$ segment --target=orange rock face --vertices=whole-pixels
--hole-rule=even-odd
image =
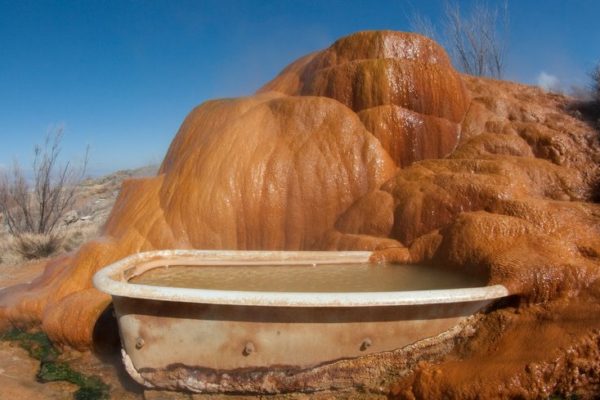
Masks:
[[[0,293],[0,322],[19,324],[40,324],[54,340],[80,347],[90,346],[94,324],[110,299],[91,288],[91,276],[103,266],[134,252],[162,248],[330,250],[375,250],[376,258],[403,262],[436,263],[486,276],[490,283],[503,283],[515,296],[515,301],[483,316],[478,324],[478,335],[457,347],[442,363],[422,364],[391,387],[392,394],[401,398],[432,398],[442,393],[455,398],[473,398],[478,393],[491,396],[500,387],[505,397],[542,397],[557,393],[588,393],[600,380],[568,378],[577,364],[591,376],[600,377],[600,365],[588,359],[598,352],[599,315],[573,319],[570,314],[600,301],[596,282],[600,276],[600,206],[592,200],[598,196],[599,133],[564,111],[569,99],[522,85],[463,76],[454,72],[444,51],[431,40],[418,35],[384,31],[358,33],[336,41],[330,48],[296,60],[254,97],[209,101],[192,111],[179,130],[156,177],[129,181],[124,185],[100,240],[85,244],[76,254],[50,262],[43,275],[29,285],[15,286]],[[525,333],[539,326],[534,346],[524,339]],[[572,364],[553,365],[555,357],[567,357]],[[544,340],[563,346],[558,350],[549,352]],[[503,363],[501,373],[496,373],[495,361]],[[371,361],[353,361],[352,368]]]
[[[340,39],[327,49],[300,59],[288,67],[276,78],[264,86],[260,91],[276,91],[295,96],[323,96],[335,99],[357,112],[367,129],[375,135],[400,167],[422,159],[443,157],[450,153],[456,145],[460,134],[460,124],[470,102],[461,78],[452,67],[444,50],[432,40],[419,35],[388,31],[378,32],[362,32]]]
[[[519,297],[504,307],[490,312],[479,322],[477,336],[458,345],[441,363],[422,363],[392,387],[392,397],[406,399],[443,397],[453,399],[492,398],[546,398],[554,395],[596,398],[600,386],[599,341],[600,317],[597,307],[600,297],[600,206],[592,201],[596,194],[600,156],[597,132],[564,112],[568,98],[540,93],[539,89],[513,84],[463,77],[474,98],[462,126],[462,142],[447,159],[423,161],[401,171],[383,186],[395,198],[395,221],[391,235],[410,247],[410,260],[431,262],[488,275],[490,281],[504,284]],[[381,257],[406,259],[406,255],[384,250]]]
[[[365,128],[355,113],[336,101],[321,97],[295,97],[269,93],[244,99],[209,102],[193,111],[187,118],[170,148],[159,172],[165,177],[159,194],[164,221],[177,240],[175,247],[227,249],[277,249],[298,250],[315,248],[325,232],[333,227],[338,217],[359,198],[378,187],[393,175],[396,167],[379,142]]]

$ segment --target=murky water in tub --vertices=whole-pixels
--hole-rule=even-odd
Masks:
[[[158,267],[130,279],[129,283],[157,286],[244,291],[297,292],[375,292],[444,289],[481,286],[485,284],[482,280],[475,277],[427,266],[386,264],[362,264],[280,265],[226,266],[198,266],[198,265]]]

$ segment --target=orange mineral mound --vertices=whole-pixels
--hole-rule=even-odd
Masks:
[[[422,159],[443,157],[454,149],[460,134],[459,124],[462,120],[469,104],[469,98],[460,77],[452,67],[444,50],[432,40],[420,35],[389,31],[355,33],[339,40],[326,50],[304,57],[290,65],[276,78],[264,86],[260,91],[278,91],[289,95],[324,96],[336,99],[356,112],[367,128],[376,136],[398,165],[405,166]]]
[[[103,266],[134,252],[162,248],[331,250],[375,250],[375,258],[403,262],[436,263],[478,274],[508,287],[515,297],[480,317],[474,327],[477,334],[469,335],[444,358],[443,351],[425,350],[396,361],[393,354],[348,361],[290,378],[290,390],[309,387],[318,390],[334,387],[322,379],[336,380],[337,373],[368,391],[390,390],[390,394],[401,398],[432,398],[442,394],[451,398],[493,397],[500,390],[503,397],[535,398],[575,393],[590,398],[600,385],[597,303],[600,299],[600,206],[592,200],[598,199],[600,152],[598,131],[565,112],[570,99],[523,85],[459,75],[451,66],[446,54],[436,43],[420,35],[386,31],[357,33],[337,41],[329,48],[296,60],[254,97],[209,101],[192,111],[179,130],[156,177],[129,181],[124,184],[101,239],[86,244],[75,254],[50,261],[43,274],[30,284],[8,288],[0,293],[0,321],[17,325],[40,324],[53,340],[79,347],[90,346],[95,322],[111,300],[91,287],[91,276]],[[415,366],[414,359],[426,357],[430,361]],[[588,315],[572,318],[587,309]]]

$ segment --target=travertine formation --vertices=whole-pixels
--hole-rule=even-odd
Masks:
[[[100,240],[85,244],[76,254],[49,262],[44,274],[31,284],[10,288],[0,293],[0,322],[40,325],[54,340],[79,347],[90,346],[95,321],[111,300],[91,287],[91,275],[104,265],[138,251],[166,248],[377,250],[377,258],[406,262],[436,263],[485,275],[491,283],[502,283],[515,294],[515,300],[483,316],[476,324],[478,333],[460,345],[441,363],[418,364],[413,373],[396,368],[392,357],[352,360],[352,368],[390,372],[399,382],[384,389],[401,398],[432,398],[441,393],[453,398],[476,398],[477,394],[532,398],[573,393],[591,397],[600,384],[599,343],[600,314],[594,308],[599,299],[596,280],[600,277],[600,206],[592,201],[598,196],[599,132],[564,111],[569,99],[522,85],[463,76],[453,70],[444,51],[432,41],[416,34],[365,31],[340,39],[329,48],[296,60],[255,96],[206,102],[191,112],[179,130],[156,177],[129,181],[124,185]],[[535,346],[523,339],[527,331],[535,331]],[[573,313],[588,309],[591,315],[573,319]],[[375,388],[379,383],[355,382],[365,388]],[[329,376],[326,370],[310,379],[318,379]],[[503,364],[498,374],[495,362]]]
[[[377,138],[400,167],[422,159],[444,157],[454,149],[460,134],[459,124],[462,120],[469,105],[469,99],[460,77],[452,67],[444,50],[432,40],[419,35],[386,31],[382,32],[362,32],[340,39],[327,49],[304,57],[290,65],[275,79],[264,86],[259,92],[275,91],[294,96],[324,96],[338,100],[356,112],[367,129]]]

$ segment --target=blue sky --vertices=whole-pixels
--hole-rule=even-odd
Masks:
[[[438,22],[443,11],[443,1],[362,1],[292,0],[186,1],[50,1],[0,0],[0,165],[9,165],[15,157],[23,164],[29,164],[33,145],[42,141],[46,132],[56,126],[64,126],[63,155],[65,159],[76,158],[90,144],[90,170],[95,174],[160,162],[185,115],[195,106],[208,99],[251,94],[297,57],[325,47],[338,38],[356,31],[374,29],[410,30],[409,16],[416,11]],[[541,72],[556,77],[564,87],[586,83],[586,74],[600,58],[600,0],[546,1],[513,0],[510,4],[510,32],[506,79],[535,84]]]

